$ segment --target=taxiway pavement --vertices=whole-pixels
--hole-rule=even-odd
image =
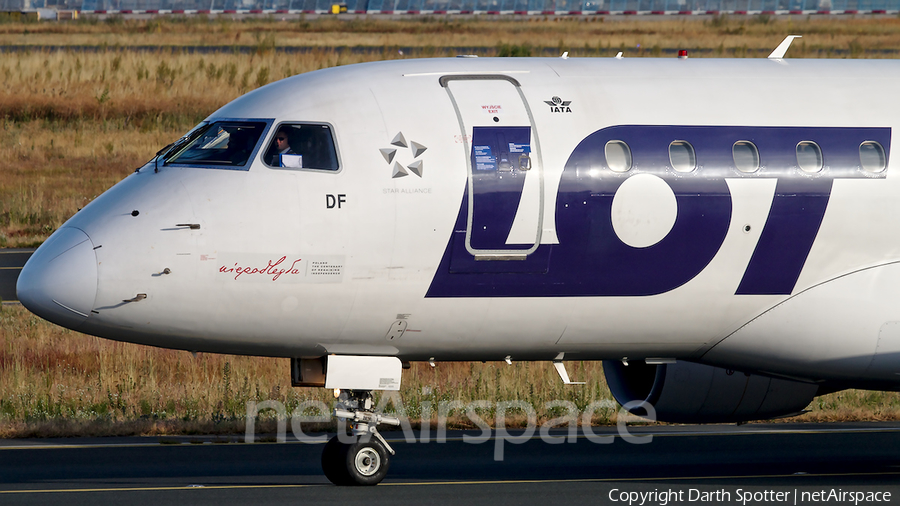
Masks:
[[[13,301],[17,300],[16,293],[16,282],[20,273],[22,268],[35,250],[33,249],[0,249],[0,301]]]
[[[808,500],[816,493],[846,494],[853,492],[891,494],[886,504],[900,501],[900,423],[791,424],[784,423],[735,426],[673,426],[630,428],[632,434],[653,439],[643,444],[628,443],[611,428],[595,428],[597,436],[614,436],[602,442],[591,441],[581,432],[574,441],[551,444],[537,434],[520,444],[503,443],[503,461],[495,461],[496,437],[477,445],[464,440],[481,432],[449,432],[446,442],[414,442],[406,442],[401,432],[385,433],[396,453],[386,480],[378,487],[340,488],[329,485],[320,470],[321,441],[288,439],[288,443],[243,443],[243,436],[18,440],[0,440],[0,504],[149,504],[334,504],[398,505],[447,504],[475,505],[625,504],[645,493],[643,505],[714,504],[855,504],[851,501]]]

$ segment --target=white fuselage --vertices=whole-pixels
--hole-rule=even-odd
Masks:
[[[507,59],[461,58],[370,63],[317,71],[273,83],[233,101],[206,120],[264,121],[266,129],[246,167],[216,168],[150,162],[73,216],[25,267],[19,287],[21,300],[40,315],[80,331],[113,339],[188,350],[293,357],[335,354],[396,356],[404,360],[550,360],[562,353],[569,359],[669,357],[811,380],[897,382],[900,368],[900,171],[891,154],[892,128],[900,126],[900,62],[811,60]],[[279,125],[288,122],[328,125],[333,133],[339,170],[274,167],[262,158]],[[845,161],[860,142],[839,149],[819,139],[821,172],[799,168],[793,142],[779,160],[796,157],[782,166],[763,146],[789,134],[845,138],[840,129],[862,137],[878,134],[888,165],[882,172]],[[668,164],[642,157],[640,141],[659,138],[663,158],[671,140],[694,142],[696,170],[682,173],[671,150]],[[709,161],[720,132],[724,160],[740,135],[757,144],[760,170],[740,174],[731,162]],[[631,170],[615,172],[608,141],[578,159],[592,134],[631,136]],[[779,279],[766,280],[780,251],[794,257]],[[49,277],[65,278],[72,302],[55,297]],[[512,213],[494,207],[493,197],[514,193]],[[679,228],[681,213],[693,205],[698,225]],[[781,247],[779,242],[806,233],[810,247]],[[817,214],[793,199],[800,194],[825,207]],[[787,203],[779,226],[770,217],[778,198]],[[488,152],[485,134],[494,138],[504,153]],[[781,232],[760,246],[766,226]],[[618,254],[605,249],[610,240],[624,243]],[[686,266],[697,255],[707,255],[692,272]],[[844,149],[840,161],[829,150]],[[490,172],[497,180],[477,179]]]

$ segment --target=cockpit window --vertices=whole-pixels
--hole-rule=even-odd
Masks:
[[[171,149],[165,158],[165,165],[200,165],[240,167],[246,166],[267,126],[266,122],[234,121],[217,121],[196,130],[190,134],[182,141],[183,145]]]
[[[281,123],[274,129],[275,134],[272,138],[264,156],[264,161],[268,166],[292,169],[310,169],[336,171],[339,167],[337,155],[331,129],[328,124],[302,123]]]

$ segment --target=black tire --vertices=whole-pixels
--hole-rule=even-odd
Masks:
[[[323,471],[327,479],[337,486],[347,485],[348,477],[343,465],[345,451],[344,444],[339,441],[338,436],[333,436],[326,444],[323,450],[321,462]]]
[[[368,437],[356,438],[353,443],[342,443],[334,436],[325,446],[322,457],[322,466],[327,479],[337,486],[367,486],[376,485],[382,481],[386,475],[390,464],[389,455],[382,443],[376,439]]]

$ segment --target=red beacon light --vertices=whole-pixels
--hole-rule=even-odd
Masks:
[[[687,59],[688,57],[688,51],[684,49],[678,51],[678,58],[681,59]]]

